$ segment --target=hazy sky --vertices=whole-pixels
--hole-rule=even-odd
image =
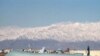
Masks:
[[[0,0],[0,26],[20,26],[24,27],[39,26],[49,25],[50,24],[62,22],[95,22],[100,21],[100,0]]]

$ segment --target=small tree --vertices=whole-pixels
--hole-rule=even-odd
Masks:
[[[87,56],[90,56],[90,47],[88,45],[87,50]]]

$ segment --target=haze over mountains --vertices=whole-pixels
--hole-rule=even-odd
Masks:
[[[49,48],[51,47],[54,48],[58,47],[55,45],[59,45],[57,46],[61,48],[65,47],[63,48],[67,47],[65,46],[75,48],[77,49],[81,49],[84,48],[88,45],[92,46],[94,50],[95,49],[100,49],[99,47],[100,45],[100,22],[82,23],[75,22],[77,23],[63,23],[53,24],[48,26],[38,27],[32,27],[28,28],[16,27],[8,26],[10,27],[0,27],[0,45],[3,45],[1,46],[0,46],[1,48],[6,47],[10,47],[12,44],[12,48],[17,48],[15,47],[20,48],[21,46],[21,48],[26,46],[30,43],[32,46],[36,47],[40,47],[45,46]],[[56,47],[52,47],[52,45],[54,46]]]

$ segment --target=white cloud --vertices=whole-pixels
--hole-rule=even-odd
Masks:
[[[0,41],[10,39],[8,40],[15,39],[21,38],[21,35],[24,39],[24,37],[30,39],[36,40],[41,39],[53,39],[59,41],[100,41],[100,22],[90,23],[81,23],[75,22],[77,23],[67,23],[53,24],[49,26],[41,27],[26,28],[22,28],[18,27],[20,28],[16,27],[0,27]]]

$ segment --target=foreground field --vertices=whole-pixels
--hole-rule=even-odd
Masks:
[[[100,50],[91,50],[90,52],[90,56],[100,56]],[[86,50],[73,50],[70,52],[75,53],[82,53],[86,56],[87,52]]]
[[[90,56],[100,56],[100,50],[91,50],[90,52]],[[85,50],[71,50],[70,53],[83,53],[85,55],[83,56],[87,56],[87,51]],[[5,56],[5,53],[0,53],[0,56]]]

